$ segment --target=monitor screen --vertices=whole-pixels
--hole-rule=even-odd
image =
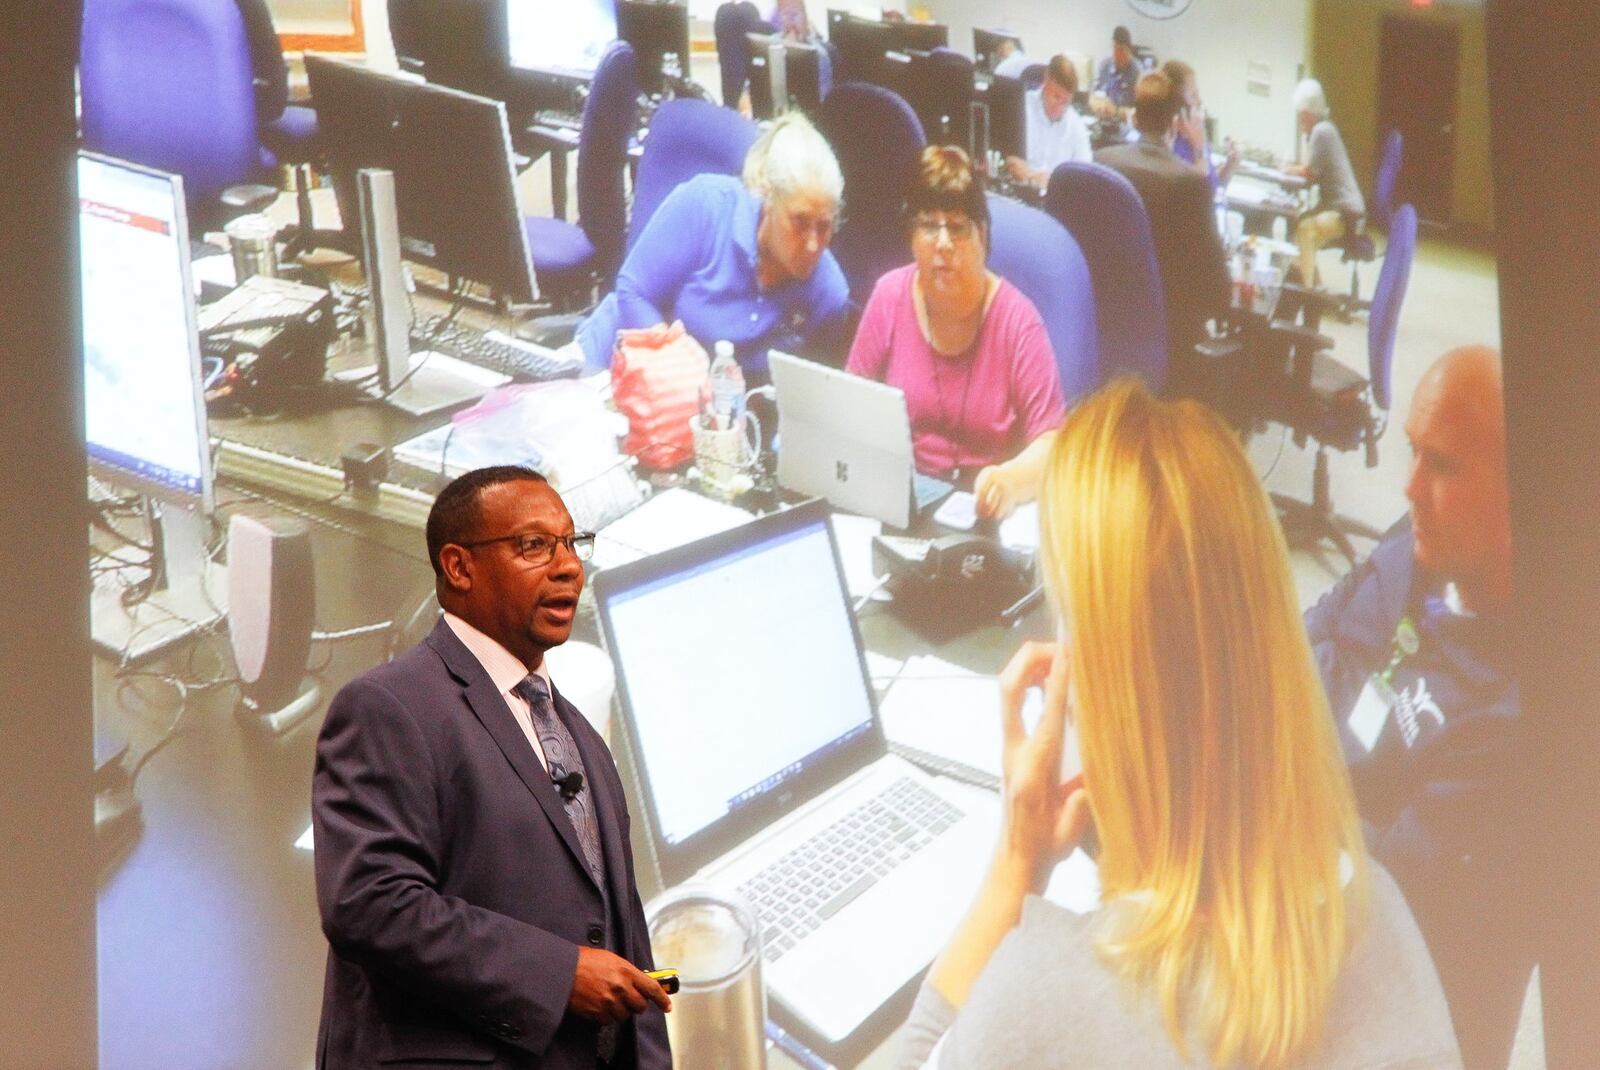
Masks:
[[[200,361],[184,199],[180,178],[87,153],[78,154],[78,175],[86,440],[93,466],[132,488],[180,504],[209,506],[211,489],[209,444],[200,372]]]
[[[592,77],[607,44],[618,38],[616,0],[506,0],[509,59],[512,68],[525,71],[543,71]]]
[[[664,842],[678,845],[839,752],[873,727],[874,711],[857,644],[847,592],[840,578],[826,514],[818,509],[811,521],[766,533],[756,524],[737,530],[754,538],[728,538],[716,553],[696,554],[675,570],[605,594],[612,657],[620,670],[639,745],[638,757]]]

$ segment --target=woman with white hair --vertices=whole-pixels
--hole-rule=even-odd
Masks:
[[[1304,79],[1296,86],[1293,98],[1299,129],[1308,139],[1307,161],[1284,169],[1318,186],[1317,204],[1301,216],[1296,226],[1296,238],[1300,252],[1298,267],[1301,283],[1308,287],[1316,284],[1316,254],[1321,248],[1358,230],[1365,214],[1365,204],[1341,136],[1329,117],[1328,105],[1321,83],[1314,79]]]
[[[680,319],[689,333],[710,351],[718,340],[731,341],[748,380],[766,381],[768,349],[807,351],[818,338],[841,334],[848,307],[848,285],[828,246],[835,228],[843,192],[843,177],[829,145],[802,114],[792,112],[775,122],[753,145],[746,158],[742,180],[722,174],[701,174],[679,185],[660,204],[622,266],[615,289],[580,328],[577,337],[590,369],[609,367],[618,329],[651,327]]]

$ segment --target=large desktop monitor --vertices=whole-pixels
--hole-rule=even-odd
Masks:
[[[690,72],[690,39],[688,9],[685,3],[672,0],[616,0],[616,37],[630,45],[635,53],[640,87],[646,92],[654,94],[664,92],[670,78],[687,79]]]
[[[947,25],[929,22],[899,21],[885,24],[888,31],[889,50],[902,52],[927,51],[937,48],[949,47],[949,33]]]
[[[582,79],[591,79],[608,44],[619,37],[619,22],[616,0],[564,0],[558,5],[552,0],[504,0],[509,65],[514,72],[544,72],[557,76]]]
[[[971,111],[975,90],[974,67],[969,59],[946,50],[932,52],[913,51],[909,53],[900,92],[918,115],[930,144],[951,144],[970,150]]]
[[[500,101],[380,73],[345,61],[312,55],[306,57],[308,79],[318,102],[319,138],[330,163],[342,219],[359,219],[356,172],[365,167],[393,170],[404,257],[460,279],[483,283],[512,302],[529,303],[538,298],[533,264],[518,198],[506,106]]]
[[[77,161],[85,432],[90,469],[96,476],[145,496],[150,502],[152,548],[145,559],[125,561],[128,572],[140,572],[145,595],[135,600],[107,588],[96,589],[92,618],[95,643],[130,661],[147,656],[218,619],[223,588],[206,584],[205,519],[213,504],[212,471],[182,178],[82,151]]]
[[[389,8],[397,58],[403,70],[424,76],[429,82],[501,99],[506,91],[507,58],[505,21],[520,0],[390,0]],[[546,18],[545,22],[562,22]]]
[[[885,84],[885,55],[892,47],[888,26],[881,22],[862,18],[843,12],[829,10],[829,43],[838,50],[838,64],[833,76],[836,84],[847,81],[864,81],[876,84]]]
[[[994,71],[994,52],[1005,41],[1015,42],[1021,49],[1021,38],[1009,31],[977,28],[973,28],[973,55],[977,69],[987,74]]]
[[[989,117],[989,146],[1001,156],[1027,158],[1025,106],[1026,88],[1019,79],[1001,76],[991,78],[984,95]]]
[[[774,118],[779,110],[774,96],[771,75],[773,59],[780,48],[784,59],[783,85],[787,109],[797,109],[807,114],[814,114],[821,102],[821,49],[813,45],[784,41],[774,35],[748,34],[747,38],[750,52],[750,99],[753,118],[761,122]]]

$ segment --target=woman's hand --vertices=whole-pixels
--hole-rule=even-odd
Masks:
[[[1067,728],[1069,667],[1067,649],[1060,643],[1028,642],[1017,652],[1000,675],[1003,740],[1003,821],[997,861],[1003,868],[1019,867],[1034,892],[1042,891],[1054,866],[1078,845],[1089,820],[1088,800],[1079,775],[1062,784],[1061,763]],[[1043,685],[1044,707],[1034,733],[1029,736],[1023,723],[1022,708],[1029,688]]]
[[[974,482],[974,494],[977,512],[980,517],[988,519],[1005,519],[1023,499],[1013,485],[1014,479],[1002,464],[983,467],[978,473]]]

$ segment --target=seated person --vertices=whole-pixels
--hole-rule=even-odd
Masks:
[[[1019,40],[1008,38],[1000,41],[995,47],[991,56],[991,71],[992,75],[1020,79],[1024,71],[1035,63],[1023,50]]]
[[[1299,130],[1308,137],[1307,163],[1286,166],[1285,173],[1305,179],[1317,187],[1317,204],[1300,217],[1295,226],[1295,238],[1301,252],[1296,266],[1300,282],[1307,287],[1317,285],[1316,254],[1322,248],[1357,230],[1365,216],[1365,204],[1341,136],[1329,117],[1329,109],[1320,81],[1306,78],[1297,85],[1293,97]]]
[[[689,333],[710,353],[719,339],[731,341],[748,381],[766,382],[768,349],[808,353],[831,342],[840,349],[849,305],[847,282],[829,250],[843,188],[843,178],[830,146],[801,113],[791,112],[777,121],[754,143],[745,161],[743,180],[716,174],[701,174],[676,187],[656,210],[622,265],[614,292],[603,299],[576,334],[589,369],[609,367],[619,329],[651,327],[681,319]]]
[[[1459,1066],[1448,1013],[1426,948],[1395,881],[1368,856],[1304,631],[1296,615],[1296,591],[1275,515],[1235,434],[1202,404],[1156,400],[1136,381],[1114,383],[1074,406],[1048,458],[1041,497],[1041,567],[1065,641],[1025,644],[1000,676],[1003,756],[1002,831],[972,907],[926,978],[906,1028],[901,1066],[944,1070],[1126,1067]],[[1041,898],[1057,863],[1079,845],[1092,821],[1098,846],[1099,908],[1080,915]],[[1031,736],[1021,710],[1032,688],[1043,688],[1043,709]],[[1062,753],[1068,746],[1081,756],[1081,773],[1063,781]]]
[[[1064,55],[1058,54],[1050,59],[1041,88],[1027,92],[1025,100],[1026,138],[1027,159],[1008,157],[1008,172],[1015,181],[1045,189],[1051,172],[1064,161],[1090,162],[1093,158],[1089,132],[1084,120],[1071,106],[1078,87],[1075,67]]]
[[[1202,392],[1205,384],[1199,382],[1194,346],[1204,338],[1206,321],[1227,309],[1231,293],[1231,283],[1213,209],[1212,191],[1207,179],[1175,156],[1172,148],[1176,135],[1179,100],[1171,80],[1164,73],[1152,72],[1139,79],[1134,121],[1140,136],[1136,143],[1108,147],[1097,152],[1095,159],[1130,179],[1142,199],[1149,218],[1164,295],[1169,351],[1169,391],[1175,393]]]
[[[1437,965],[1467,1067],[1505,1068],[1533,961],[1529,921],[1506,882],[1522,867],[1517,846],[1529,839],[1511,818],[1528,788],[1516,772],[1521,715],[1511,631],[1512,557],[1499,354],[1485,347],[1450,351],[1429,369],[1417,387],[1405,428],[1415,454],[1406,491],[1412,510],[1358,566],[1307,612],[1306,624],[1350,768],[1372,855],[1391,871],[1407,897]]]
[[[1198,89],[1195,72],[1189,64],[1180,60],[1169,60],[1159,69],[1172,83],[1180,103],[1172,152],[1206,177],[1214,193],[1227,186],[1240,160],[1239,148],[1231,140],[1226,143],[1226,158],[1220,171],[1213,162],[1206,132],[1206,114]]]
[[[882,276],[864,309],[845,370],[901,388],[906,393],[917,469],[973,488],[981,516],[1005,516],[1018,504],[1036,497],[1040,469],[1065,408],[1050,338],[1035,307],[1017,288],[986,269],[990,218],[982,183],[964,150],[951,146],[929,146],[923,153],[920,168],[905,205],[914,262]]]
[[[1119,26],[1114,29],[1112,54],[1097,65],[1092,108],[1096,115],[1109,118],[1135,106],[1136,85],[1144,70],[1134,54],[1130,31],[1124,26]]]

